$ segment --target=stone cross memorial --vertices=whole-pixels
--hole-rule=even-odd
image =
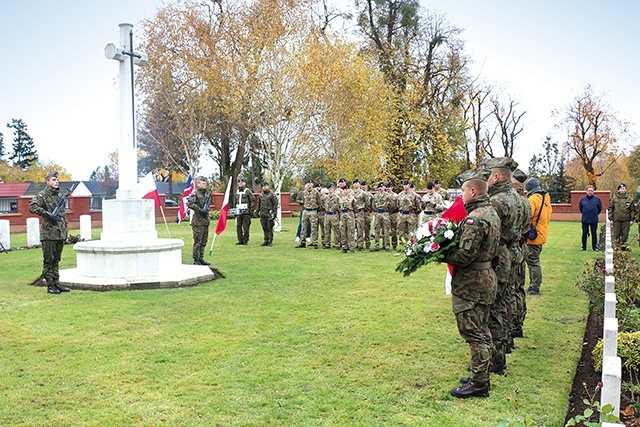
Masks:
[[[140,198],[136,191],[137,177],[137,147],[135,131],[134,65],[144,65],[147,57],[134,51],[132,25],[124,23],[120,25],[120,47],[110,44],[105,47],[105,57],[119,61],[120,121],[120,136],[118,150],[119,184],[115,200],[107,200],[103,203],[101,240],[81,242],[74,245],[77,258],[77,268],[60,271],[60,282],[69,288],[93,290],[142,289],[188,286],[211,280],[215,277],[207,266],[182,265],[182,249],[184,242],[178,239],[159,239],[155,226],[155,206],[152,200]]]

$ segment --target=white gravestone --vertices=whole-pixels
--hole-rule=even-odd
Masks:
[[[32,247],[36,246],[40,244],[40,222],[39,218],[27,218],[26,222],[27,230],[27,247]]]
[[[8,220],[0,220],[0,242],[4,248],[4,250],[9,250],[11,246],[10,245],[10,221]]]
[[[80,225],[80,240],[85,241],[92,240],[92,232],[91,215],[82,215],[79,217]]]

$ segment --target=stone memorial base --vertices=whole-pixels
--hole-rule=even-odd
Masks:
[[[73,289],[105,291],[116,290],[152,289],[192,286],[215,279],[209,266],[182,265],[182,249],[184,242],[178,239],[157,239],[153,202],[149,200],[109,200],[103,205],[103,230],[101,240],[81,242],[74,245],[77,259],[77,268],[60,271],[60,283]]]

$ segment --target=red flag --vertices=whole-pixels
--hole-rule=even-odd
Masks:
[[[190,174],[187,181],[186,186],[182,193],[182,198],[180,203],[177,221],[179,223],[188,215],[189,211],[187,205],[187,201],[189,196],[195,189],[195,185]]]
[[[215,232],[217,236],[224,231],[226,227],[229,205],[229,200],[231,184],[231,179],[229,179],[223,202]]]
[[[462,196],[458,196],[450,207],[442,213],[441,217],[457,223],[464,219],[468,214],[464,207],[464,203],[462,199]],[[448,269],[448,274],[445,280],[445,286],[447,295],[450,293],[450,282],[455,268],[451,265],[447,265]]]
[[[137,189],[139,196],[143,199],[149,199],[154,200],[155,207],[159,207],[161,204],[159,194],[155,182],[151,173],[146,175],[138,182]]]

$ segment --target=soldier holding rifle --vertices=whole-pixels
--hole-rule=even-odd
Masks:
[[[207,245],[210,219],[209,215],[211,199],[211,192],[207,192],[206,186],[207,184],[206,178],[202,177],[197,177],[195,181],[196,189],[189,197],[187,203],[188,208],[192,210],[194,214],[191,220],[191,224],[193,236],[193,247],[192,252],[194,265],[210,265],[210,263],[204,260],[204,251]]]

